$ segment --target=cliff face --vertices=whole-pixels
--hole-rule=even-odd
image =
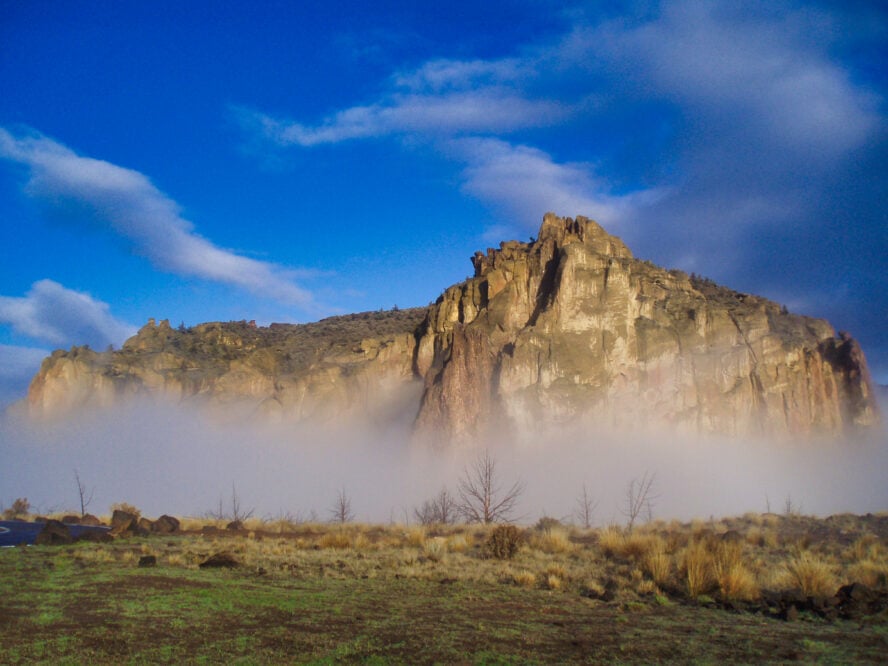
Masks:
[[[739,434],[832,432],[877,423],[878,415],[862,351],[850,337],[837,338],[828,322],[790,314],[766,299],[743,294],[635,259],[624,243],[587,218],[563,219],[548,213],[534,243],[510,242],[474,256],[475,277],[448,289],[430,311],[426,330],[418,343],[417,370],[426,383],[417,423],[419,428],[447,439],[465,439],[485,428],[511,427],[521,432],[533,432],[541,424],[585,418],[612,427],[670,426],[697,432]]]
[[[398,413],[414,415],[417,434],[442,442],[467,441],[492,429],[528,433],[551,425],[585,419],[609,427],[663,427],[736,435],[830,433],[875,424],[879,417],[862,350],[848,335],[837,337],[828,322],[787,313],[775,303],[635,259],[627,247],[588,218],[562,219],[548,213],[533,243],[508,242],[473,257],[475,276],[450,288],[429,308],[331,318],[315,324],[256,327],[246,323],[208,324],[181,330],[150,322],[119,351],[100,353],[81,348],[52,354],[32,383],[28,400],[33,414],[53,415],[91,405],[110,405],[130,394],[155,394],[185,400],[246,404],[266,416],[330,421],[353,415],[384,419]]]
[[[290,418],[320,422],[351,416],[386,419],[394,409],[403,409],[405,400],[415,405],[421,385],[413,376],[414,331],[425,315],[425,308],[332,317],[314,324],[259,327],[247,322],[210,323],[188,328],[173,329],[167,321],[150,321],[118,351],[100,353],[78,346],[68,352],[57,351],[44,362],[29,391],[28,401],[31,415],[52,417],[87,407],[109,407],[132,395],[229,407],[244,407],[272,419]]]

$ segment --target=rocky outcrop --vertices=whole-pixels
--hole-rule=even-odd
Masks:
[[[404,409],[403,400],[416,401],[421,385],[413,376],[414,331],[425,316],[424,308],[333,317],[307,326],[276,324],[261,328],[250,322],[208,323],[189,328],[172,328],[168,321],[150,321],[118,351],[98,353],[84,346],[54,353],[45,360],[29,391],[28,402],[31,416],[52,417],[91,407],[112,407],[133,396],[231,407],[242,406],[268,418],[325,421],[359,415],[386,419],[392,409]]]
[[[695,432],[737,435],[833,433],[874,425],[879,417],[862,350],[848,334],[838,336],[826,321],[791,314],[774,302],[721,287],[708,280],[636,259],[624,243],[587,218],[561,218],[547,213],[536,241],[508,242],[473,257],[474,276],[450,288],[429,308],[332,317],[314,324],[257,326],[251,322],[213,323],[175,329],[166,321],[148,323],[118,351],[100,353],[81,347],[52,353],[31,384],[28,403],[34,416],[53,416],[92,406],[113,406],[132,394],[216,405],[243,405],[266,418],[338,423],[359,416],[382,422],[407,415],[420,437],[448,443],[471,440],[486,433],[533,433],[557,423],[588,423],[611,428],[668,427]]]
[[[547,213],[537,239],[528,243],[510,242],[474,256],[475,276],[448,289],[431,309],[418,348],[416,368],[426,385],[417,423],[421,430],[442,441],[463,440],[487,429],[533,432],[551,424],[582,419],[608,427],[672,427],[698,432],[749,434],[839,432],[845,428],[872,425],[879,420],[863,355],[855,340],[843,334],[840,338],[826,321],[791,314],[772,301],[722,288],[712,282],[635,259],[624,243],[587,218],[565,219]]]

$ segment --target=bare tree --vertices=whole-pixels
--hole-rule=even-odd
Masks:
[[[502,491],[498,480],[495,459],[490,456],[489,451],[484,451],[470,466],[465,469],[463,477],[459,480],[457,510],[467,521],[487,524],[497,522],[510,522],[514,519],[513,515],[517,502],[525,487],[523,482],[517,481],[505,491]]]
[[[254,507],[248,510],[242,509],[240,498],[237,492],[234,482],[232,482],[231,509],[231,520],[235,522],[243,522],[252,516],[255,510]]]
[[[592,528],[592,517],[594,512],[597,507],[598,503],[588,492],[585,484],[583,484],[581,495],[577,498],[576,503],[575,516],[579,521],[581,526],[586,529]]]
[[[334,503],[329,510],[332,522],[343,524],[353,521],[355,516],[352,510],[351,500],[348,496],[343,488],[338,491],[337,497]]]
[[[800,516],[802,512],[802,506],[799,504],[793,501],[790,495],[786,495],[784,503],[784,515],[788,517]]]
[[[456,521],[458,510],[456,498],[445,488],[442,488],[436,496],[423,502],[422,505],[414,510],[414,515],[419,523],[423,525],[446,525],[454,523]]]
[[[254,508],[247,510],[242,507],[241,500],[233,481],[230,502],[230,511],[225,511],[223,498],[220,496],[217,507],[206,512],[206,517],[218,520],[229,520],[233,522],[243,522],[252,516],[255,510]]]
[[[628,519],[627,528],[631,531],[640,515],[644,514],[649,521],[652,517],[653,501],[658,497],[652,491],[655,475],[645,472],[641,479],[633,478],[628,485],[623,512]]]
[[[74,471],[77,487],[81,511],[81,517],[86,516],[86,509],[92,501],[94,493],[94,489],[87,490],[80,477],[77,468]]]

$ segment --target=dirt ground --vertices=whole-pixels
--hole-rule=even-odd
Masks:
[[[695,599],[656,587],[618,555],[603,555],[598,535],[578,534],[565,552],[543,552],[541,544],[524,546],[514,561],[483,559],[471,548],[432,557],[429,543],[442,537],[410,534],[390,528],[356,528],[344,546],[328,546],[331,528],[305,528],[297,535],[199,534],[123,539],[108,543],[0,549],[0,663],[347,663],[462,664],[685,663],[884,663],[888,650],[888,614],[883,605],[860,611],[851,619],[827,616],[802,604],[788,617],[763,601],[731,604],[704,594]],[[788,529],[786,539],[827,539],[844,549],[868,547],[881,557],[885,537],[863,519],[829,523],[797,534]],[[242,563],[236,568],[200,568],[197,562],[222,549]],[[586,581],[624,574],[613,596],[590,593]],[[154,567],[139,567],[139,559],[149,553],[157,559]],[[527,570],[536,572],[529,585],[515,583]],[[746,543],[755,552],[765,547]]]

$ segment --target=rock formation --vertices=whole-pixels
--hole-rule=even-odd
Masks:
[[[214,323],[174,330],[167,322],[150,322],[119,351],[99,353],[83,348],[53,352],[32,382],[28,400],[32,415],[53,416],[88,406],[110,406],[130,395],[157,395],[181,401],[201,400],[213,404],[244,404],[266,416],[325,422],[355,416],[386,420],[405,413],[415,420],[416,433],[444,442],[468,441],[491,430],[529,433],[560,423],[588,423],[618,428],[661,427],[730,435],[835,433],[877,424],[879,417],[863,353],[851,336],[836,333],[826,321],[792,314],[771,301],[718,286],[711,281],[635,259],[624,243],[587,218],[569,219],[546,214],[537,239],[527,243],[511,241],[473,257],[474,276],[450,288],[429,308],[332,317],[313,324],[257,327],[252,322]]]
[[[794,315],[767,299],[736,292],[679,271],[668,271],[634,258],[624,243],[587,218],[563,219],[547,213],[536,241],[502,243],[500,249],[474,254],[475,277],[448,289],[431,309],[418,346],[416,369],[426,383],[417,425],[446,439],[465,439],[488,427],[534,431],[540,424],[584,418],[610,427],[671,426],[693,431],[730,434],[829,433],[875,424],[879,418],[863,354],[855,340],[844,334],[839,338],[827,321]]]

